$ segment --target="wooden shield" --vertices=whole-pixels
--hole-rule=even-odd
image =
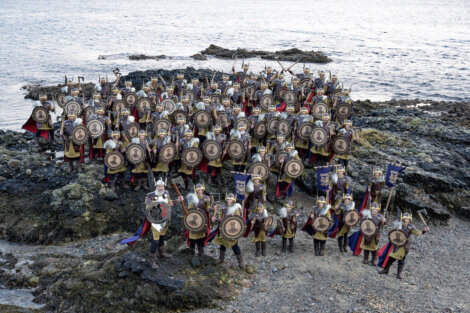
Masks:
[[[265,94],[261,99],[260,105],[263,110],[268,111],[268,109],[269,105],[274,104],[274,97],[270,94]]]
[[[182,153],[181,159],[184,165],[189,168],[193,168],[200,164],[201,161],[203,156],[201,152],[198,148],[192,147],[187,149]]]
[[[89,121],[92,114],[95,114],[95,108],[93,106],[89,106],[85,108],[84,113],[86,121]]]
[[[59,94],[58,96],[57,94],[57,98],[56,100],[58,105],[62,108],[64,108],[65,102],[65,95],[63,94]]]
[[[251,98],[253,97],[256,91],[256,90],[255,86],[251,85],[250,85],[246,87],[246,95]]]
[[[302,175],[304,167],[302,161],[300,160],[294,159],[292,159],[285,163],[284,170],[287,175],[293,178],[296,178]]]
[[[276,228],[279,233],[281,236],[284,235],[285,231],[285,228],[283,224],[281,219],[280,218],[277,222],[277,226]]]
[[[92,138],[97,138],[103,135],[105,128],[103,123],[99,120],[92,120],[88,121],[86,126],[89,134]]]
[[[344,136],[340,135],[336,135],[333,141],[333,150],[334,150],[336,154],[346,154],[350,152],[350,142],[348,138]]]
[[[315,216],[312,222],[312,226],[315,231],[325,233],[323,232],[327,232],[330,227],[330,220],[325,216]]]
[[[138,111],[146,113],[147,112],[150,110],[151,110],[151,104],[152,104],[150,99],[146,98],[141,98],[137,103],[137,109]]]
[[[173,143],[167,143],[160,149],[159,156],[159,160],[165,163],[169,163],[169,162],[173,161],[177,154],[177,148],[175,144]]]
[[[199,209],[190,209],[183,219],[184,227],[187,231],[196,232],[200,232],[204,230],[207,226],[207,217],[206,213]]]
[[[291,126],[287,120],[281,119],[280,119],[277,126],[277,133],[280,134],[281,134],[287,137],[291,132]]]
[[[272,117],[267,121],[266,126],[267,132],[270,134],[276,134],[277,132],[278,125],[279,121],[279,118],[277,117]]]
[[[340,103],[336,108],[336,116],[341,119],[345,119],[349,118],[352,114],[353,111],[352,106],[350,103]]]
[[[358,211],[356,210],[351,210],[344,213],[343,220],[344,224],[345,224],[350,227],[354,226],[358,223],[360,219],[360,215]]]
[[[264,181],[268,178],[269,172],[270,172],[268,167],[265,163],[261,162],[255,162],[250,166],[249,171],[252,175],[256,175],[260,176],[262,181]]]
[[[191,104],[191,102],[192,102],[196,99],[196,95],[194,91],[192,90],[186,90],[185,94],[188,98]]]
[[[170,130],[172,126],[171,122],[169,120],[162,118],[164,119],[159,119],[159,120],[155,122],[154,129],[158,131],[158,130],[165,129],[167,132],[167,134]]]
[[[291,105],[295,104],[296,100],[296,97],[294,91],[290,90],[288,90],[284,92],[283,100],[287,105]]]
[[[221,222],[221,223],[219,228],[221,236],[229,240],[236,240],[242,237],[245,232],[246,225],[244,220],[242,217],[235,215],[227,217]]]
[[[88,133],[87,128],[83,125],[78,125],[73,129],[71,137],[72,140],[75,144],[80,145],[86,143],[88,139]]]
[[[120,168],[124,165],[124,161],[125,161],[123,156],[120,152],[116,151],[107,152],[104,158],[104,162],[107,167],[112,170],[116,170]]]
[[[284,151],[279,151],[275,154],[274,158],[276,165],[279,166],[283,163],[285,159],[288,155],[288,153]]]
[[[176,125],[177,123],[177,122],[180,117],[184,117],[185,121],[188,121],[188,116],[186,112],[182,110],[175,110],[172,115],[173,115],[173,118]]]
[[[202,151],[205,157],[210,161],[217,159],[221,156],[222,152],[222,148],[220,144],[215,140],[205,140],[202,146]]]
[[[229,122],[227,113],[223,112],[218,112],[217,115],[217,124],[221,126],[223,129]]]
[[[151,203],[147,205],[146,210],[146,217],[147,219],[150,223],[159,224],[163,223],[169,220],[171,216],[172,212],[171,207],[168,202],[161,201],[157,201]]]
[[[161,102],[161,103],[163,106],[165,111],[166,111],[170,114],[172,114],[175,110],[175,106],[176,108],[174,101],[173,101],[170,99],[166,99]]]
[[[315,104],[312,109],[312,113],[317,119],[321,119],[323,114],[329,112],[329,108],[328,104],[322,102],[318,102],[320,103]]]
[[[312,80],[308,78],[305,78],[300,81],[300,86],[303,86],[304,88],[308,88],[310,85],[312,81]]]
[[[113,101],[113,103],[112,110],[119,113],[123,111],[123,109],[128,108],[128,106],[126,102],[122,100],[116,100],[118,101]]]
[[[210,98],[212,104],[218,104],[222,103],[222,99],[221,95],[215,94],[213,94]]]
[[[276,93],[276,95],[279,99],[283,99],[284,97],[285,92],[289,90],[288,89],[287,87],[283,87],[279,89]]]
[[[82,109],[81,110],[81,105],[74,101],[71,101],[65,104],[65,111],[67,115],[71,113],[69,112],[74,112],[77,116],[77,117],[81,115]]]
[[[263,227],[266,232],[268,232],[270,230],[271,226],[273,223],[273,217],[271,216],[269,216],[265,219]]]
[[[310,139],[313,144],[319,146],[323,146],[328,140],[329,136],[326,130],[322,127],[315,127],[311,133]]]
[[[314,125],[312,122],[303,122],[299,128],[298,127],[297,133],[299,137],[300,138],[304,140],[309,140],[313,130],[315,126]]]
[[[397,247],[400,247],[405,245],[408,241],[408,237],[404,231],[400,229],[393,229],[388,233],[388,237],[390,242]]]
[[[366,236],[371,237],[375,236],[378,231],[378,228],[375,222],[370,218],[364,218],[359,224],[360,231]]]
[[[237,120],[237,128],[241,126],[244,126],[247,131],[250,129],[250,122],[247,117],[243,117]]]
[[[48,112],[48,111],[45,107],[41,106],[38,106],[33,109],[32,116],[33,120],[39,123],[45,123],[47,122],[49,117]]]
[[[241,82],[241,86],[244,87],[246,87],[248,84],[249,79],[250,81],[250,76],[246,75],[240,75],[240,79],[239,81]]]
[[[200,110],[196,112],[193,117],[193,120],[196,125],[201,128],[205,128],[210,127],[212,119],[210,113],[204,110]]]
[[[245,155],[246,150],[244,145],[242,141],[238,140],[231,140],[228,146],[227,151],[231,159],[240,160],[241,158],[242,160]]]
[[[254,137],[256,137],[258,139],[262,139],[266,136],[267,132],[266,122],[265,124],[264,120],[263,122],[258,122],[254,128],[254,133],[253,131]]]
[[[131,122],[133,123],[130,123],[127,129],[127,131],[132,138],[137,137],[140,129],[140,125],[136,122]]]
[[[136,165],[141,163],[145,159],[146,155],[144,148],[139,144],[135,143],[131,143],[126,149],[126,156],[129,161],[131,163]]]
[[[135,104],[137,100],[137,96],[135,92],[128,92],[124,97],[125,102],[130,106],[136,105]]]

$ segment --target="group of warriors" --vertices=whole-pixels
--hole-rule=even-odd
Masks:
[[[255,245],[255,256],[266,255],[267,237],[282,236],[282,252],[293,252],[298,219],[301,212],[295,209],[295,202],[291,200],[295,179],[302,175],[305,165],[320,169],[336,163],[332,175],[328,174],[326,196],[318,196],[302,229],[313,237],[315,256],[324,256],[326,238],[337,238],[339,250],[346,253],[348,245],[356,256],[364,249],[364,262],[375,266],[381,256],[382,273],[387,273],[394,260],[399,260],[397,275],[400,279],[405,257],[409,250],[410,235],[422,234],[411,224],[411,214],[405,213],[397,225],[397,239],[379,251],[379,238],[386,220],[380,213],[384,178],[381,170],[374,170],[366,196],[361,207],[356,208],[352,196],[351,179],[346,173],[353,143],[359,143],[359,137],[352,124],[353,104],[350,97],[351,89],[344,89],[337,76],[319,70],[317,78],[305,66],[301,73],[295,73],[289,68],[277,71],[269,67],[259,74],[249,73],[249,64],[244,63],[240,72],[232,68],[236,81],[230,80],[230,75],[224,73],[220,81],[207,78],[205,83],[194,77],[189,83],[182,73],[168,83],[161,77],[153,77],[137,91],[132,82],[127,80],[122,83],[119,69],[115,71],[116,81],[110,84],[106,77],[101,77],[90,100],[85,99],[81,85],[76,85],[69,79],[56,101],[63,110],[59,135],[64,139],[64,157],[73,172],[75,162],[80,173],[86,149],[91,162],[104,161],[104,181],[114,191],[118,182],[122,191],[133,185],[135,190],[150,190],[154,181],[156,189],[147,195],[145,202],[147,212],[145,221],[134,237],[122,241],[131,245],[150,230],[152,239],[149,254],[151,266],[158,269],[156,258],[157,248],[162,258],[172,257],[165,250],[165,236],[168,229],[173,203],[165,189],[169,175],[180,177],[185,189],[191,192],[184,199],[175,185],[184,213],[185,234],[191,254],[204,255],[204,247],[209,242],[220,245],[218,262],[223,264],[227,248],[232,248],[242,268],[244,263],[238,240],[253,233],[252,241]],[[204,180],[210,184],[223,186],[221,169],[230,162],[234,172],[251,178],[240,190],[235,182],[237,192],[226,195],[225,200],[216,201],[206,194]],[[53,137],[51,114],[56,108],[45,95],[41,95],[25,128],[36,132],[36,137]],[[277,200],[285,200],[276,223],[266,209],[268,184],[274,181]],[[350,229],[361,224],[360,230],[350,236]],[[204,173],[203,180],[196,181],[197,173]],[[239,204],[240,194],[244,200]]]

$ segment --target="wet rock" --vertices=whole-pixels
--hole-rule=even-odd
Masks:
[[[196,60],[200,60],[204,61],[208,59],[207,58],[204,54],[200,53],[198,53],[191,56],[191,57]]]
[[[198,257],[192,257],[190,263],[192,267],[196,268],[201,266],[201,263]]]
[[[129,55],[129,60],[137,61],[140,60],[150,60],[148,59],[158,60],[166,58],[166,56],[162,54],[163,55],[152,56],[141,54],[137,54],[139,55]]]
[[[18,168],[21,164],[21,162],[20,161],[15,159],[10,159],[12,160],[9,160],[7,164],[8,164],[8,167],[13,169]]]

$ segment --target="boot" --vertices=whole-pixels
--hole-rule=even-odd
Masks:
[[[116,191],[115,182],[115,180],[111,180],[113,181],[110,181],[109,188],[114,191]]]
[[[73,172],[74,168],[73,165],[73,161],[69,161],[68,164],[69,162],[69,166],[68,173],[69,173]]]
[[[258,257],[260,256],[260,252],[261,242],[256,242],[256,249],[255,256]]]
[[[171,258],[174,256],[171,254],[169,254],[165,252],[165,246],[161,246],[160,248],[159,246],[159,256],[163,258]]]
[[[135,191],[139,191],[141,189],[142,185],[142,181],[141,179],[137,179],[136,187],[134,189]]]
[[[385,267],[377,273],[382,274],[388,274],[391,266],[393,262],[390,262],[390,259],[389,261]]]
[[[319,254],[320,256],[324,256],[324,250],[326,242],[327,241],[321,241],[319,247]]]
[[[286,252],[286,244],[287,240],[286,238],[282,238],[282,247],[281,251],[284,252]]]
[[[319,256],[319,242],[314,240],[314,248],[315,256]]]
[[[195,245],[190,244],[189,249],[191,257],[192,256],[196,255],[195,254]]]
[[[149,253],[149,262],[150,266],[154,269],[158,269],[159,267],[157,263],[156,262],[156,253]]]
[[[340,252],[343,252],[343,237],[338,237],[338,244]]]
[[[293,253],[294,251],[294,240],[295,239],[291,238],[289,240],[289,252]]]
[[[143,178],[142,181],[142,186],[144,190],[149,191],[150,189],[148,186],[148,180],[147,178]]]
[[[403,267],[404,269],[404,264],[398,264],[397,273],[397,278],[399,279],[403,279],[402,275]]]
[[[217,264],[220,264],[224,263],[225,256],[226,250],[220,250],[219,255],[219,259],[217,260]]]
[[[222,180],[221,179],[221,175],[219,172],[218,174],[215,178],[216,182],[218,186],[222,186],[223,184]]]
[[[82,171],[82,166],[80,161],[81,160],[77,161],[77,170],[80,174]]]
[[[370,251],[366,250],[364,250],[364,255],[363,264],[368,264],[368,260]]]
[[[377,251],[372,251],[372,255],[371,264],[372,266],[376,266],[377,264]]]
[[[199,244],[198,242],[197,246],[198,250],[198,256],[204,256],[204,244]]]
[[[266,256],[266,242],[261,242],[261,248],[263,257],[264,256]]]
[[[236,257],[239,263],[239,268],[243,269],[245,266],[244,260],[243,259],[243,255],[241,254],[237,255]]]
[[[127,184],[126,186],[125,179],[123,178],[120,179],[120,184],[121,188],[123,191],[127,189],[131,189],[130,188]]]
[[[347,252],[348,242],[348,238],[346,234],[344,237],[343,235],[343,252]]]

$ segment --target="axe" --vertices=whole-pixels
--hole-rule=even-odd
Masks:
[[[423,215],[428,216],[426,209],[420,209],[422,210],[418,210],[417,213],[419,216],[422,222],[425,226],[425,227],[429,227],[428,226],[423,217]]]
[[[182,196],[177,186],[177,185],[184,186],[184,181],[182,177],[180,176],[176,177],[178,178],[172,179],[171,178],[172,184],[175,190],[178,195],[178,196]],[[184,204],[184,201],[182,201],[181,204],[185,215],[189,214]]]

